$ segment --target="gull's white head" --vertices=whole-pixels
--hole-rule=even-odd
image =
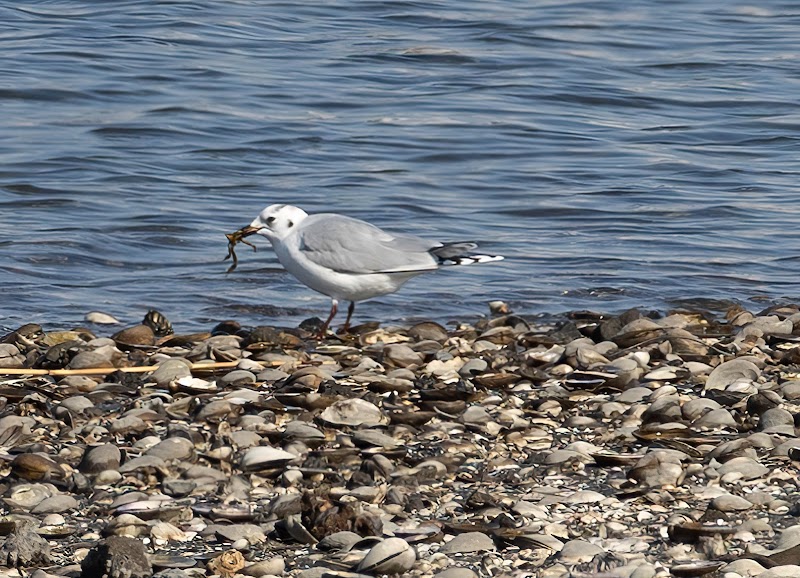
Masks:
[[[293,232],[295,227],[304,219],[309,215],[300,208],[291,205],[281,204],[275,204],[269,206],[263,210],[255,220],[251,223],[250,227],[257,229],[257,233],[267,238],[271,241],[281,240]]]

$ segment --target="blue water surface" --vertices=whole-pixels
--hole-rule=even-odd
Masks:
[[[357,317],[391,323],[428,317],[443,322],[486,315],[488,300],[505,299],[518,314],[539,315],[584,308],[613,312],[635,307],[666,311],[677,306],[722,308],[735,301],[752,308],[800,298],[800,205],[796,191],[800,180],[800,6],[792,2],[670,1],[325,1],[317,3],[254,1],[28,1],[0,4],[0,327],[36,321],[50,328],[80,324],[88,310],[102,310],[132,324],[150,308],[160,309],[180,331],[205,330],[221,319],[286,326],[326,312],[329,302],[284,274],[264,239],[260,253],[241,246],[239,269],[227,275],[225,234],[245,225],[268,203],[289,202],[314,212],[335,210],[385,227],[445,240],[477,240],[486,252],[506,255],[506,262],[422,276],[398,293],[359,305]]]

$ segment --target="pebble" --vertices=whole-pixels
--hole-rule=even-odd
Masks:
[[[733,495],[721,495],[713,499],[710,503],[710,507],[722,512],[733,512],[751,509],[755,504],[744,498]]]
[[[760,417],[759,425],[759,429],[768,433],[785,433],[788,435],[794,435],[794,416],[787,410],[779,407],[775,407],[765,411]]]
[[[481,532],[467,532],[458,535],[443,545],[439,551],[443,553],[470,553],[486,551],[492,551],[496,549],[494,542],[489,536]]]
[[[711,372],[706,381],[704,390],[708,391],[717,389],[722,390],[737,382],[752,382],[757,380],[760,375],[760,370],[753,362],[743,359],[732,359],[732,360],[721,363]]]
[[[800,575],[800,565],[784,565],[771,568],[757,575],[761,578],[795,578]]]
[[[759,478],[767,474],[770,470],[755,459],[748,457],[736,457],[726,462],[716,469],[720,475],[726,475],[730,473],[738,474],[746,480]]]
[[[84,318],[88,323],[98,324],[102,324],[111,325],[121,323],[116,318],[109,314],[97,311],[93,311],[86,314]]]
[[[118,445],[107,443],[88,449],[84,454],[78,467],[81,472],[87,474],[96,474],[105,470],[115,470],[119,468],[121,463],[121,453]]]
[[[172,382],[185,377],[191,377],[190,365],[186,360],[182,359],[169,359],[161,363],[157,369],[149,376],[149,379],[156,383],[159,387],[166,387]]]
[[[284,574],[286,566],[285,559],[281,556],[274,556],[274,557],[264,560],[259,561],[244,567],[240,572],[245,575],[257,578],[263,576],[279,576]]]
[[[594,557],[605,553],[602,547],[583,540],[570,540],[564,544],[559,553],[558,557],[563,563],[571,565],[585,563],[591,561]]]
[[[146,450],[146,455],[160,458],[166,461],[175,460],[190,461],[193,457],[195,453],[192,441],[183,437],[168,437]]]
[[[70,495],[59,494],[44,499],[30,509],[31,514],[39,514],[62,513],[79,508],[80,504],[76,498]]]
[[[282,466],[293,460],[297,459],[297,455],[276,448],[259,446],[247,450],[243,455],[239,463],[240,467],[244,470],[253,470],[268,469]]]
[[[615,316],[583,312],[547,319],[521,319],[499,306],[491,318],[447,328],[425,320],[407,328],[369,325],[319,343],[301,328],[248,327],[224,320],[205,333],[172,336],[165,316],[150,312],[144,323],[108,336],[98,320],[96,336],[81,328],[45,331],[22,327],[0,340],[0,367],[70,368],[78,372],[64,376],[11,376],[4,378],[0,440],[6,453],[2,497],[8,514],[0,519],[1,561],[11,568],[47,567],[40,577],[78,574],[116,578],[229,576],[360,576],[390,574],[418,577],[463,578],[493,575],[560,577],[579,575],[654,578],[707,574],[723,563],[720,575],[794,576],[800,564],[796,459],[800,454],[795,419],[800,391],[794,349],[800,330],[800,307],[785,306],[751,314],[738,308],[724,319],[707,312],[644,315],[634,310]],[[114,372],[129,365],[147,367],[143,373]],[[80,373],[96,367],[109,369],[108,374]]]
[[[416,559],[416,554],[414,550],[404,539],[393,537],[383,540],[371,548],[357,566],[356,571],[371,574],[386,574],[393,575],[405,573],[412,568]]]
[[[478,574],[474,571],[468,568],[462,567],[452,567],[434,574],[434,578],[479,578]]]
[[[142,542],[134,538],[119,536],[111,536],[91,549],[81,563],[81,578],[149,578],[153,573],[151,564],[148,558],[146,549]]]

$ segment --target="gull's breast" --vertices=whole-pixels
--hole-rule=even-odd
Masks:
[[[283,242],[274,244],[275,253],[284,268],[302,283],[315,291],[339,300],[359,301],[396,292],[406,281],[422,272],[396,273],[353,273],[336,271],[313,262],[301,251],[297,240],[290,237]]]

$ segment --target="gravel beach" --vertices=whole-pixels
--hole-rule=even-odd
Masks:
[[[182,335],[161,312],[149,312],[141,325],[122,327],[100,312],[87,315],[85,328],[24,326],[0,338],[0,457],[2,461],[0,551],[3,576],[118,578],[234,576],[357,576],[605,578],[800,576],[800,513],[797,464],[800,459],[800,309],[789,305],[751,312],[736,306],[723,315],[683,310],[662,315],[634,310],[613,316],[583,310],[545,321],[514,316],[503,303],[492,303],[493,316],[474,323],[420,323],[404,327],[364,324],[343,335],[314,340],[319,321],[310,320],[297,328],[247,327],[228,320],[200,334]]]

